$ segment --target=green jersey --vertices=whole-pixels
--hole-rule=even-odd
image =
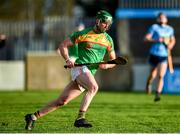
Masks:
[[[93,28],[88,28],[78,32],[75,32],[72,34],[70,36],[71,41],[75,44],[73,45],[78,45],[78,58],[76,59],[76,63],[94,63],[99,62],[103,60],[106,53],[109,52],[114,51],[114,45],[112,39],[106,32],[104,33],[95,33],[93,30]],[[91,72],[94,76],[99,66],[97,65],[95,66],[88,66],[88,68]]]
[[[74,58],[78,58],[78,45],[75,45],[71,46],[68,48],[69,54],[69,56]]]

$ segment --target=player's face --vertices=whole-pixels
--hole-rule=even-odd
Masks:
[[[168,20],[166,16],[167,15],[161,14],[163,15],[160,15],[158,19],[159,23],[163,24],[167,24]]]
[[[111,24],[108,22],[102,22],[99,20],[97,20],[97,25],[96,23],[97,29],[98,30],[100,31],[98,32],[104,32],[108,30]]]

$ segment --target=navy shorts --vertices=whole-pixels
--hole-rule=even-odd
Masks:
[[[167,57],[158,56],[154,55],[150,55],[149,59],[149,63],[153,66],[155,67],[156,66],[160,63],[167,62]]]

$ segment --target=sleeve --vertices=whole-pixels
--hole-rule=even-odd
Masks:
[[[149,31],[146,33],[151,34],[153,35],[154,33],[154,25],[153,25],[147,30]]]

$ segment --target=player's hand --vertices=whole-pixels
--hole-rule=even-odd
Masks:
[[[66,64],[68,68],[70,68],[74,67],[74,61],[70,59],[68,59],[67,61],[66,59]]]
[[[170,38],[168,37],[160,37],[159,40],[160,43],[163,43],[168,46],[170,41]]]
[[[174,45],[171,44],[167,45],[167,48],[170,50],[174,49],[173,48],[173,46]]]
[[[158,41],[158,42],[163,43],[164,43],[164,38],[160,37]]]
[[[168,46],[170,42],[170,38],[168,37],[164,37],[164,44]]]
[[[101,64],[98,66],[102,69],[108,69],[108,64]]]

